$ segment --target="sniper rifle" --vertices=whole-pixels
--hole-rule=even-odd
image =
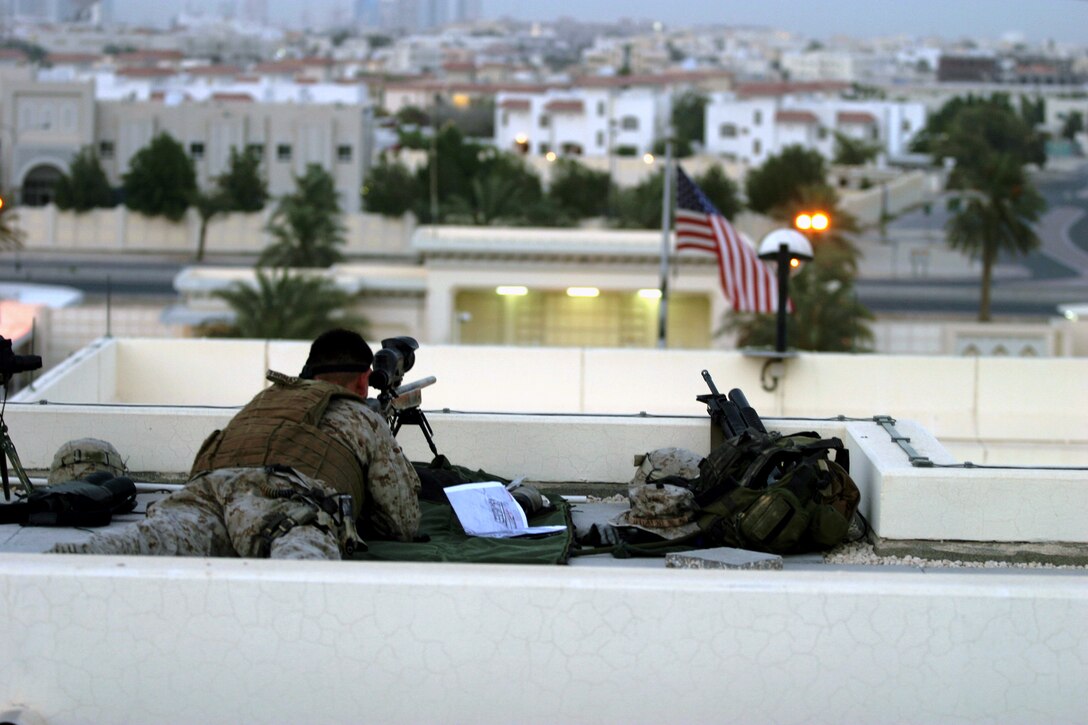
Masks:
[[[402,385],[404,374],[413,367],[418,343],[413,337],[401,336],[383,340],[381,349],[375,353],[370,381],[370,385],[380,392],[377,398],[370,405],[386,420],[395,437],[404,424],[416,425],[420,428],[433,454],[437,457],[438,452],[433,440],[433,430],[420,406],[422,401],[422,389],[437,382],[436,377],[430,376]]]

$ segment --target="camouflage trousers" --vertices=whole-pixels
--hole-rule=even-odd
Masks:
[[[336,533],[311,524],[298,525],[272,540],[269,550],[260,533],[277,514],[289,514],[298,510],[298,500],[268,495],[271,490],[304,489],[293,476],[267,473],[264,469],[237,468],[214,471],[190,482],[184,488],[149,506],[145,519],[117,530],[93,534],[85,543],[57,544],[51,551],[57,553],[118,554],[145,555],[223,557],[258,557],[266,555],[276,559],[341,559],[340,549]]]

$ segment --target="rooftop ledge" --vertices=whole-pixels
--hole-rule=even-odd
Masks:
[[[1084,465],[1088,426],[1081,410],[1066,401],[1088,399],[1088,361],[1077,359],[1014,360],[832,355],[800,355],[784,362],[785,371],[775,391],[764,391],[759,381],[761,362],[728,352],[466,347],[422,347],[406,380],[436,374],[438,383],[423,392],[438,449],[456,463],[538,482],[621,483],[631,479],[634,456],[659,447],[676,446],[709,452],[711,425],[695,396],[703,392],[700,370],[710,369],[721,391],[740,387],[771,428],[787,432],[810,430],[841,437],[851,450],[852,474],[862,492],[862,510],[881,539],[983,542],[1059,542],[1087,545],[1088,469],[1062,466]],[[263,372],[269,368],[292,372],[300,369],[309,346],[300,342],[195,340],[101,340],[45,375],[9,402],[5,417],[26,468],[46,469],[57,447],[66,440],[91,435],[112,441],[126,458],[130,469],[176,479],[183,477],[206,434],[224,424],[263,384]],[[976,460],[970,469],[932,433],[933,424],[996,458],[995,451],[1050,460]],[[400,441],[413,461],[431,457],[419,430],[405,427]],[[935,465],[912,466],[910,452]]]
[[[1088,584],[1082,574],[972,570],[716,570],[105,557],[2,553],[0,568],[0,652],[18,653],[4,672],[0,719],[13,722],[202,722],[585,722],[1077,722],[1085,720]],[[618,482],[631,478],[634,454],[669,444],[707,451],[711,428],[695,400],[706,367],[723,390],[741,386],[769,427],[843,437],[866,512],[881,538],[1085,544],[1088,495],[1085,470],[916,468],[871,411],[899,414],[894,428],[918,454],[939,465],[957,458],[905,409],[941,426],[966,425],[992,433],[985,446],[1001,448],[1003,429],[988,417],[1011,406],[1019,419],[1051,415],[1022,405],[1024,400],[1083,400],[1084,367],[1011,366],[1003,383],[984,361],[805,355],[786,362],[786,374],[773,394],[760,389],[758,365],[730,353],[423,347],[414,375],[437,375],[440,383],[424,392],[438,447],[454,461],[545,481]],[[101,340],[8,403],[5,417],[25,466],[44,469],[62,441],[91,434],[115,442],[133,470],[181,475],[202,439],[260,387],[263,368],[299,369],[306,344]],[[1038,451],[1085,444],[1084,423],[1066,407],[1052,407],[1071,442],[1028,438]],[[406,427],[399,436],[411,458],[429,456],[420,432]],[[500,409],[539,404],[538,413],[451,411]],[[822,420],[797,420],[809,404],[824,414]],[[1028,376],[1039,382],[1030,395],[1016,394]],[[122,687],[99,675],[123,672]],[[865,420],[826,420],[862,411]]]

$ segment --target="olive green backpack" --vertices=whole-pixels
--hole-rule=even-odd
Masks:
[[[845,541],[860,501],[860,492],[849,474],[849,453],[839,438],[823,438],[812,432],[785,435],[747,431],[720,444],[700,463],[700,478],[688,482],[700,509],[697,514],[702,546],[725,546],[776,553],[796,553],[828,549]]]

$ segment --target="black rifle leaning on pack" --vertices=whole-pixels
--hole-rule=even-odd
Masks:
[[[726,395],[719,392],[708,370],[704,370],[700,373],[710,389],[710,393],[696,396],[697,401],[705,403],[714,428],[712,432],[712,448],[723,440],[731,439],[746,431],[764,434],[768,433],[760,417],[739,388],[734,388]]]

